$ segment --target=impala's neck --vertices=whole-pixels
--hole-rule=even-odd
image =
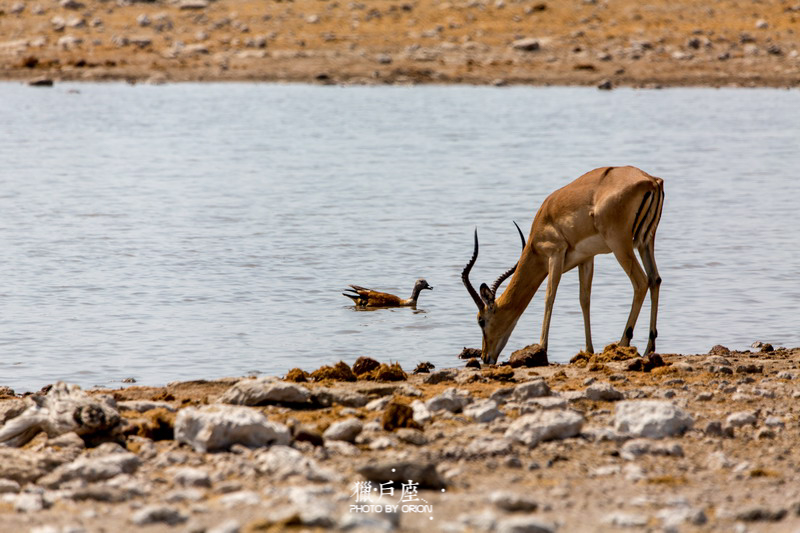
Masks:
[[[496,299],[496,313],[502,313],[506,319],[515,323],[527,307],[539,287],[547,275],[547,259],[535,253],[532,246],[528,246],[523,251],[516,269],[505,291]]]

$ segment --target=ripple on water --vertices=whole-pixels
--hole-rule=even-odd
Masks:
[[[799,227],[794,201],[800,194],[800,181],[784,179],[800,169],[800,112],[796,91],[679,89],[660,91],[617,90],[611,94],[583,88],[416,87],[412,89],[249,84],[175,84],[144,89],[120,84],[83,84],[79,99],[59,92],[37,93],[12,83],[0,85],[4,128],[0,128],[0,155],[6,163],[0,205],[0,231],[7,245],[0,260],[3,278],[1,385],[31,391],[58,379],[108,385],[130,376],[143,385],[257,372],[270,374],[368,355],[412,367],[419,358],[447,367],[463,346],[480,346],[475,307],[460,281],[460,272],[472,252],[472,231],[478,226],[482,249],[472,279],[490,282],[520,255],[511,220],[527,231],[544,196],[585,171],[606,164],[634,164],[665,179],[667,198],[657,240],[657,258],[663,280],[658,340],[665,351],[697,352],[719,343],[745,348],[755,339],[800,346],[795,316],[800,297],[792,282],[800,267],[797,236],[785,229]],[[597,258],[592,298],[594,345],[618,340],[630,309],[632,285],[612,257]],[[575,273],[566,273],[559,288],[550,335],[551,360],[564,361],[583,347],[583,328]],[[419,309],[358,311],[341,303],[340,290],[352,282],[405,294],[421,275],[437,288]],[[544,294],[538,294],[519,322],[506,351],[538,341]],[[647,298],[633,342],[646,341]],[[71,136],[52,135],[63,123],[70,123]]]

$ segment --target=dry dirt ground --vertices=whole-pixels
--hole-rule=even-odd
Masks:
[[[175,440],[176,414],[229,400],[231,388],[261,383],[253,377],[91,391],[91,398],[113,397],[122,418],[116,432],[94,437],[87,448],[73,433],[58,437],[39,434],[21,448],[0,447],[0,527],[1,531],[71,532],[162,531],[226,532],[303,530],[398,531],[713,531],[792,532],[800,530],[800,412],[798,408],[800,350],[766,347],[756,352],[731,352],[718,347],[709,355],[662,355],[665,365],[647,371],[627,369],[634,359],[620,360],[625,354],[533,368],[492,367],[439,370],[398,381],[265,381],[267,387],[287,387],[319,399],[302,405],[269,401],[243,409],[261,412],[272,422],[292,428],[291,447],[248,447],[235,443],[209,454]],[[421,512],[355,513],[357,484],[372,479],[375,492],[383,478],[364,473],[364,466],[391,469],[422,484],[416,495],[430,506]],[[624,405],[655,400],[690,416],[664,438],[636,438],[635,429],[619,426]],[[514,429],[522,418],[548,414],[582,420],[577,430],[555,425],[533,442]],[[431,412],[430,419],[413,422],[398,405],[421,404],[446,397],[472,403]],[[339,442],[327,431],[336,421],[358,419],[357,436]],[[24,401],[8,390],[0,403],[0,422],[18,415]],[[472,407],[491,397],[497,401],[496,419],[480,422]],[[394,485],[393,501],[386,485],[386,499],[399,504],[403,486]],[[130,457],[122,472],[111,467]],[[530,398],[514,392],[529,387]]]
[[[0,0],[0,78],[27,80],[43,76],[56,80],[200,81],[223,80],[288,81],[371,84],[398,83],[543,84],[662,86],[797,86],[800,81],[800,3],[796,0],[720,0],[701,2],[682,0],[643,2],[632,0],[378,0],[153,0]]]

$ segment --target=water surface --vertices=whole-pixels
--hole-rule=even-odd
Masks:
[[[800,91],[723,89],[619,90],[604,92],[584,88],[398,87],[334,87],[246,84],[189,84],[135,87],[121,84],[61,84],[47,91],[7,82],[0,85],[0,226],[2,290],[0,384],[31,391],[60,378],[87,386],[114,385],[131,376],[143,385],[257,372],[281,373],[296,365],[309,370],[342,359],[351,363],[360,355],[399,361],[407,370],[423,359],[447,367],[462,348],[481,345],[474,305],[461,284],[460,272],[472,252],[472,229],[479,227],[482,251],[471,278],[490,283],[519,257],[519,245],[512,219],[527,231],[545,195],[596,166],[633,164],[665,180],[666,202],[655,249],[662,279],[659,351],[702,353],[718,342],[740,349],[759,339],[778,345],[799,345],[800,269],[797,204],[800,193]],[[596,348],[621,337],[632,296],[630,281],[609,254],[596,260],[592,306]],[[583,331],[575,271],[563,276],[551,325],[550,359],[563,362],[583,347]],[[357,313],[340,293],[349,282],[407,295],[417,277],[425,277],[436,289],[423,292],[419,308]],[[518,325],[504,353],[539,340],[544,294],[538,294]],[[645,346],[649,302],[645,303],[633,343]]]

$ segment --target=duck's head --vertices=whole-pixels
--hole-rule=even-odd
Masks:
[[[424,279],[417,279],[414,286],[414,291],[418,292],[424,289],[433,290],[433,287],[429,285],[427,281]]]

